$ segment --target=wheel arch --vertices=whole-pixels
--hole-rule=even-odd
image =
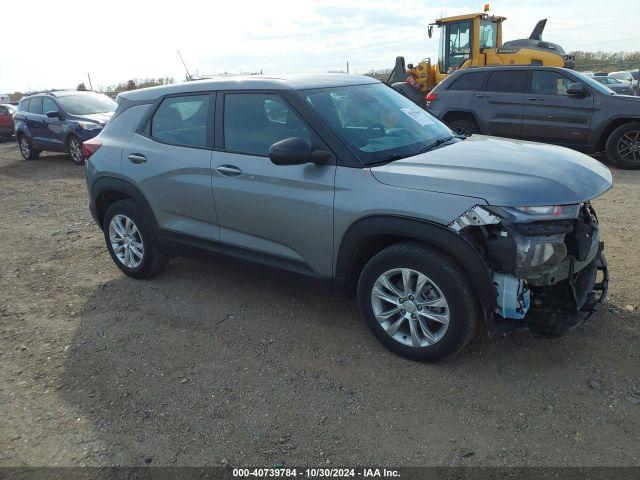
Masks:
[[[445,124],[458,120],[467,120],[472,122],[475,124],[479,131],[481,131],[481,125],[477,117],[473,112],[466,110],[452,110],[446,112],[441,118]]]
[[[497,305],[491,274],[482,257],[466,239],[442,226],[425,220],[397,216],[377,215],[360,219],[350,226],[345,234],[338,250],[334,283],[336,292],[345,296],[351,296],[355,290],[357,279],[367,261],[384,248],[400,241],[421,241],[444,252],[453,258],[465,271],[473,287],[483,311],[494,310]]]
[[[91,201],[95,215],[95,220],[102,229],[105,214],[110,205],[119,200],[126,199],[130,199],[136,203],[142,210],[146,217],[150,218],[155,231],[158,232],[158,225],[150,205],[146,198],[140,190],[131,183],[125,180],[113,177],[100,177],[93,182],[91,189]]]
[[[626,116],[621,117],[617,117],[610,120],[603,129],[599,136],[595,146],[595,151],[605,151],[606,143],[611,134],[618,128],[628,123],[633,123],[640,122],[640,117]]]

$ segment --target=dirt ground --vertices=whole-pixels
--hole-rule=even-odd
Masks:
[[[0,145],[0,465],[299,465],[524,465],[551,466],[640,465],[640,171],[614,171],[615,188],[595,202],[603,228],[611,276],[610,303],[587,324],[557,340],[536,339],[525,333],[496,338],[478,337],[462,354],[447,363],[420,365],[394,356],[378,344],[355,313],[354,303],[336,300],[297,279],[284,279],[274,272],[228,260],[216,262],[176,259],[157,280],[138,281],[125,277],[112,262],[88,211],[83,171],[63,155],[46,155],[38,161],[23,161],[14,142]]]

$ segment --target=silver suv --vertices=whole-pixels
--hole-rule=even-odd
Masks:
[[[419,361],[437,360],[455,354],[471,340],[480,322],[491,335],[523,328],[544,336],[557,335],[586,318],[606,297],[607,275],[596,215],[589,202],[613,186],[610,171],[592,158],[565,148],[482,136],[457,138],[444,124],[386,85],[364,76],[319,75],[278,78],[223,78],[120,93],[116,113],[99,136],[84,143],[90,210],[101,229],[114,262],[127,276],[146,279],[160,273],[172,256],[204,251],[240,257],[319,279],[341,295],[357,294],[361,314],[376,338],[395,353]]]

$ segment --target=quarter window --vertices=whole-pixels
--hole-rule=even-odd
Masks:
[[[28,111],[30,112],[28,113],[38,114],[42,114],[42,97],[33,97],[35,98],[31,98]]]
[[[206,139],[209,99],[208,95],[193,95],[195,96],[173,97],[163,100],[153,116],[151,123],[151,129],[150,133],[153,138],[166,143],[187,146],[206,147]]]
[[[224,135],[225,149],[235,152],[266,156],[271,145],[276,142],[289,137],[298,137],[310,143],[310,132],[298,115],[288,107],[278,94],[269,94],[237,93],[239,94],[225,94],[224,117]]]
[[[512,93],[522,93],[525,89],[525,84],[527,77],[527,72],[520,70],[502,70],[493,72],[492,72],[487,82],[486,91]]]
[[[481,89],[483,80],[484,80],[485,76],[483,73],[477,72],[472,73],[467,73],[463,74],[454,81],[448,90],[457,90],[476,91]]]
[[[532,75],[532,93],[543,95],[567,95],[567,87],[571,82],[568,77],[558,73],[550,71],[534,71]]]
[[[52,99],[46,97],[44,98],[43,99],[43,108],[42,108],[44,115],[48,112],[54,111],[55,112],[59,111],[59,109],[57,105]]]

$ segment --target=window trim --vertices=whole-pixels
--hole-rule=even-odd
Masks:
[[[221,98],[220,103],[219,123],[220,127],[220,132],[214,150],[222,152],[257,157],[269,158],[268,154],[263,154],[232,150],[225,147],[224,115],[226,106],[225,100],[227,95],[244,94],[254,94],[277,95],[289,109],[295,112],[301,121],[308,129],[310,133],[310,138],[312,146],[316,139],[326,145],[326,144],[312,127],[302,114],[297,110],[279,90],[266,89],[262,90],[244,89],[242,90],[226,90],[218,92]],[[326,147],[330,152],[331,150],[327,145]]]
[[[135,132],[157,143],[172,146],[205,150],[213,150],[213,133],[216,125],[210,122],[215,118],[212,110],[215,111],[216,103],[216,92],[208,91],[203,91],[199,92],[185,92],[168,94],[157,98],[153,103],[141,121]],[[165,99],[181,97],[194,97],[192,96],[207,97],[208,103],[207,121],[205,135],[205,146],[188,145],[164,141],[151,135],[151,122],[153,117]]]

